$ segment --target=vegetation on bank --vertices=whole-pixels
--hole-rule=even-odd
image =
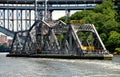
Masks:
[[[9,47],[5,45],[0,45],[0,52],[9,52],[10,51],[10,47]]]
[[[97,5],[94,9],[95,10],[88,10],[78,11],[72,15],[70,17],[68,21],[64,20],[67,18],[65,16],[60,18],[60,20],[62,20],[67,23],[69,24],[71,21],[78,20],[82,23],[80,24],[87,23],[85,24],[89,23],[94,24],[97,30],[100,35],[100,36],[104,43],[106,47],[110,52],[114,52],[115,51],[120,52],[120,7],[120,3],[116,2],[118,3],[113,3],[112,0],[107,0],[105,1],[101,4]],[[117,4],[119,7],[116,11],[114,8],[114,5]]]

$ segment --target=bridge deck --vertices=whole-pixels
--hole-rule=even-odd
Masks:
[[[96,4],[101,3],[106,0],[48,0],[47,3],[50,4],[80,4],[93,3],[98,3]],[[6,3],[15,4],[32,4],[36,1],[34,0],[0,0],[0,3],[3,4],[8,4]],[[44,0],[38,0],[39,5],[40,4],[42,4],[46,1]]]

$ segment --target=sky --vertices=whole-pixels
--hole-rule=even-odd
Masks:
[[[57,20],[58,19],[61,17],[65,16],[65,11],[53,11],[52,16],[53,20]],[[70,14],[71,15],[77,11],[71,11]]]

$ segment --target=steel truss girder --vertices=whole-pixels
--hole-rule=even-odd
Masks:
[[[89,46],[88,38],[90,34],[91,35],[90,33],[92,33],[92,37],[94,41],[94,45],[92,46],[97,47],[99,48],[97,49],[101,49],[102,51],[106,51],[106,49],[97,31],[95,28],[96,27],[92,24],[86,24],[82,25],[76,26],[75,25],[76,33],[81,32],[89,32],[89,34],[87,34],[85,39],[84,40],[85,43],[86,41]],[[82,40],[81,41],[82,43]],[[99,44],[99,47],[98,46]]]
[[[34,51],[34,53],[37,53],[37,51],[36,47],[40,47],[40,51],[38,52],[43,51],[42,53],[68,53],[68,49],[70,48],[65,48],[67,47],[62,45],[67,45],[69,44],[69,40],[68,42],[67,40],[69,37],[65,39],[62,38],[62,44],[60,44],[60,40],[59,42],[58,39],[56,35],[56,34],[58,35],[59,33],[59,35],[63,33],[65,33],[65,31],[67,32],[66,30],[70,31],[69,30],[69,26],[65,26],[67,25],[61,21],[57,21],[54,25],[50,24],[49,26],[49,22],[41,21],[37,22],[37,20],[34,25],[33,23],[33,25],[29,30],[22,32],[23,31],[16,33],[16,34],[13,40],[12,49],[14,54],[15,53],[28,53]],[[65,30],[62,32],[55,32],[55,29],[59,28],[57,29],[63,28],[60,30]],[[66,44],[63,41],[64,39],[66,42]],[[24,39],[22,38],[20,37],[24,37]],[[63,51],[67,50],[66,51],[66,52]]]
[[[94,26],[95,25],[90,24],[86,24],[78,26],[72,25],[67,25],[61,21],[54,21],[50,22],[42,21],[36,21],[31,27],[30,29],[26,31],[22,31],[17,33],[16,34],[13,40],[12,47],[12,53],[41,53],[58,54],[74,54],[78,55],[83,53],[84,50],[82,49],[85,44],[83,44],[83,41],[81,39],[82,36],[78,36],[80,35],[76,33],[81,32],[91,32],[91,33],[88,33],[84,41],[88,43],[85,45],[89,44],[90,47],[90,41],[88,41],[89,35],[92,33],[93,35],[93,37],[92,38],[96,39],[95,40],[94,44],[92,44],[91,45],[93,45],[96,47],[97,47],[98,43],[101,48],[100,47],[100,51],[106,51],[106,49],[99,36]]]

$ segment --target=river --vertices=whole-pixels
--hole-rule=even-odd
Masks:
[[[69,60],[65,59],[56,59],[40,58],[29,58],[17,57],[19,58],[11,57],[6,57],[6,53],[0,53],[0,77],[120,77],[120,56],[116,56],[112,59],[114,60],[85,60],[79,59],[75,60],[73,59]]]

